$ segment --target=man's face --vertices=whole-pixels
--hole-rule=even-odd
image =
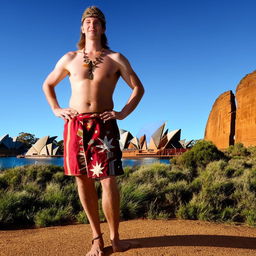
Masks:
[[[86,37],[87,38],[94,39],[101,38],[101,35],[105,32],[103,28],[100,20],[96,17],[89,17],[85,19],[82,25],[82,32],[85,33]]]

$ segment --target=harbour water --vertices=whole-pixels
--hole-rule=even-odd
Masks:
[[[51,164],[59,166],[63,166],[63,159],[62,157],[44,158],[26,158],[6,157],[0,157],[0,170],[2,170],[15,167],[17,166],[21,166],[37,164]],[[170,163],[169,159],[148,158],[127,159],[123,159],[123,166],[135,166],[147,164],[151,164],[157,162],[169,164]]]

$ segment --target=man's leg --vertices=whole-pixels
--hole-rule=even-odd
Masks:
[[[93,238],[99,237],[99,239],[94,240],[93,243],[91,251],[87,254],[88,256],[93,255],[99,255],[99,256],[103,255],[102,251],[104,247],[103,238],[102,240],[101,234],[100,223],[98,207],[98,198],[97,193],[95,187],[94,181],[86,176],[87,175],[76,176],[76,180],[78,188],[78,192],[81,203],[90,223],[93,235]]]
[[[110,234],[110,238],[112,243],[113,251],[116,252],[120,251],[124,251],[130,248],[130,244],[126,242],[120,241],[119,236],[119,230],[118,232],[119,227],[120,205],[120,197],[118,188],[115,177],[113,176],[101,180],[102,188],[103,191],[102,196],[102,204],[103,210],[109,226]]]

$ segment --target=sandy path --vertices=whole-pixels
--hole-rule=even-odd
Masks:
[[[180,220],[170,220],[166,221],[158,220],[134,220],[120,223],[120,232],[123,239],[133,241],[137,241],[141,244],[141,248],[133,248],[126,252],[122,253],[114,253],[111,251],[110,244],[108,237],[108,231],[106,222],[102,224],[102,231],[104,232],[105,244],[105,255],[144,256],[205,256],[256,256],[256,228],[241,226],[236,226],[198,221]],[[33,229],[10,231],[0,231],[0,255],[3,256],[33,256],[83,256],[89,250],[91,237],[89,225],[71,225],[67,226]]]

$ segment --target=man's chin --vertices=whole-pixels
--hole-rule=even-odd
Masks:
[[[85,37],[92,40],[99,40],[100,38],[101,37],[95,34],[89,34]]]

